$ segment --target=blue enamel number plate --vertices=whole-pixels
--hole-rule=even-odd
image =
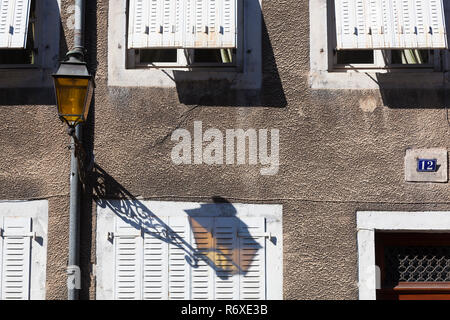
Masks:
[[[437,170],[437,159],[417,159],[418,163],[417,170],[419,172],[436,172]]]

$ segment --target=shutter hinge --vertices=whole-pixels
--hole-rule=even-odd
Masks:
[[[268,232],[262,232],[248,233],[242,233],[238,232],[238,237],[251,237],[253,238],[262,237],[270,239],[274,238],[274,235],[272,233]]]
[[[30,232],[22,234],[5,234],[4,229],[0,229],[0,236],[5,238],[8,237],[29,237],[33,239],[34,240],[36,240],[37,236],[36,232]]]
[[[112,242],[114,239],[115,238],[121,238],[140,237],[144,237],[145,232],[144,229],[141,229],[139,234],[120,234],[113,232],[108,232],[107,235],[107,240]],[[160,235],[164,233],[159,231],[157,232],[151,232],[151,234]]]

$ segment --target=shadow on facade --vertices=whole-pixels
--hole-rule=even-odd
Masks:
[[[393,88],[380,81],[380,93],[384,105],[390,108],[407,109],[443,109],[449,107],[450,97],[450,93],[449,89],[440,88],[432,89],[416,88],[418,89],[406,88]],[[380,74],[380,78],[382,78]]]
[[[82,272],[82,283],[80,293],[80,298],[86,300],[90,300],[91,279],[93,260],[92,262],[93,217],[95,208],[92,201],[93,197],[94,187],[88,179],[81,196],[81,202],[80,233],[81,234],[80,241],[80,265],[81,269],[88,272]],[[85,57],[89,71],[95,78],[98,64],[97,49],[97,0],[91,0],[86,2],[86,15],[85,20],[88,32],[85,33],[85,46],[87,53]],[[93,165],[94,159],[93,150],[94,150],[96,98],[96,91],[94,90],[92,101],[90,106],[89,113],[86,124],[82,128],[82,142],[87,154],[86,164],[88,167],[88,172],[90,172],[89,166]],[[63,54],[68,51],[66,46],[66,50]]]
[[[287,106],[286,98],[278,70],[275,56],[265,21],[261,12],[262,36],[261,42],[262,66],[262,70],[261,89],[238,89],[238,85],[233,81],[225,80],[216,80],[192,81],[189,76],[190,71],[173,71],[179,100],[183,104],[190,105],[213,106],[245,106],[282,108]]]
[[[127,224],[141,231],[142,233],[167,243],[173,248],[181,249],[184,253],[186,262],[193,268],[198,268],[205,264],[213,269],[218,277],[225,280],[234,274],[246,274],[256,253],[262,247],[253,239],[245,236],[245,259],[240,260],[238,240],[232,241],[229,235],[221,237],[221,232],[213,232],[210,223],[210,219],[203,218],[210,217],[209,213],[219,211],[222,217],[235,219],[235,226],[239,225],[239,229],[246,229],[246,225],[236,217],[236,208],[224,198],[218,197],[212,197],[213,203],[201,204],[199,208],[191,210],[185,210],[192,230],[194,238],[192,242],[175,232],[172,227],[157,216],[139,200],[137,199],[112,177],[96,164],[90,180],[93,184],[93,198],[99,207],[108,208]]]

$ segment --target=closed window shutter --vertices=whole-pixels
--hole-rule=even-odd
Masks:
[[[186,250],[186,246],[190,246],[189,224],[185,217],[168,217],[168,224],[171,233],[168,236],[168,257],[169,261],[168,270],[168,299],[179,300],[189,299],[190,286],[189,275],[189,267],[186,258],[187,253]]]
[[[237,19],[236,0],[130,0],[129,16],[128,47],[133,48],[235,48],[237,35],[236,23]]]
[[[0,271],[1,279],[1,290],[0,299],[5,300],[28,300],[30,288],[30,266],[31,244],[31,218],[17,217],[3,217],[3,231],[1,249],[1,267]]]
[[[444,13],[442,0],[335,0],[337,47],[337,49],[384,49],[407,48],[446,48],[447,44]]]
[[[120,300],[131,300],[141,299],[142,295],[141,289],[142,283],[142,262],[143,264],[142,253],[143,239],[140,231],[125,222],[121,218],[116,218],[116,224],[114,236],[115,266],[115,273],[114,277],[115,281],[115,299]]]
[[[229,300],[234,299],[265,299],[265,222],[264,218],[247,218],[243,220],[233,217],[157,217],[170,228],[159,232],[146,232],[142,233],[116,216],[116,232],[120,237],[114,236],[115,248],[116,299],[164,299],[181,300],[190,299],[194,300],[215,299]]]
[[[239,250],[238,234],[239,220],[236,218],[215,218],[214,241],[215,239],[215,254],[214,259],[216,271],[213,275],[215,280],[215,292],[214,299],[221,300],[226,300],[239,299],[239,273],[242,271],[239,259]]]
[[[213,232],[214,222],[213,218],[204,217],[197,217],[195,218],[190,218],[189,220],[191,232],[191,242],[190,246],[193,253],[194,266],[191,271],[191,299],[195,300],[208,299],[213,299],[214,295],[214,288],[213,284],[214,280],[214,258],[215,254],[214,249],[214,245]]]
[[[240,299],[244,300],[248,299],[253,300],[259,300],[266,299],[266,292],[265,288],[266,278],[265,266],[266,262],[266,248],[265,243],[266,239],[265,228],[265,218],[245,218],[240,221],[239,232],[239,244],[240,264],[243,269],[239,274],[240,292]]]
[[[143,300],[168,300],[168,272],[169,268],[168,263],[168,244],[166,241],[162,241],[161,238],[166,236],[162,233],[160,234],[144,234],[144,252],[143,275]],[[167,221],[163,222],[167,224]]]
[[[18,49],[26,47],[30,9],[30,4],[31,0],[0,0],[0,48],[14,48]]]

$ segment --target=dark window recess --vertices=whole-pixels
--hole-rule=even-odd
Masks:
[[[444,246],[388,246],[384,248],[385,270],[385,281],[384,285],[391,286],[398,284],[400,282],[446,282],[450,281],[450,246]]]
[[[372,50],[338,50],[337,52],[336,50],[337,60],[337,64],[373,64],[374,62],[374,51]]]
[[[177,49],[141,49],[140,51],[139,49],[140,61],[142,63],[176,63],[177,61]]]
[[[194,52],[194,62],[197,63],[233,63],[234,57],[236,53],[236,49],[195,49]]]
[[[391,50],[392,64],[406,64],[404,65],[413,64],[428,64],[430,61],[430,50],[407,49],[408,50]]]

